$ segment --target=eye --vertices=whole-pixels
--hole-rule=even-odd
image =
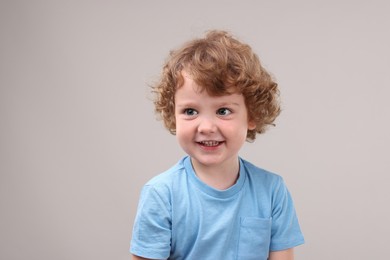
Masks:
[[[232,112],[230,109],[226,108],[221,108],[217,110],[217,114],[223,116],[225,116],[231,114]]]
[[[194,109],[190,108],[186,108],[188,109],[185,109],[183,113],[186,115],[191,116],[197,115],[199,113]]]

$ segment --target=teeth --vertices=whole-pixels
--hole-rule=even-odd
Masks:
[[[204,141],[200,142],[202,145],[209,146],[215,146],[219,144],[219,142],[217,141]]]

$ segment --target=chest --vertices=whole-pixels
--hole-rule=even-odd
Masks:
[[[265,193],[245,187],[238,193],[228,198],[217,198],[196,189],[190,186],[185,189],[182,188],[178,195],[173,194],[172,203],[172,256],[177,252],[192,257],[188,259],[202,259],[202,252],[208,252],[207,255],[210,255],[210,251],[214,251],[215,259],[236,259],[240,253],[240,249],[254,243],[258,243],[251,250],[259,251],[259,243],[262,244],[261,248],[267,252],[269,244],[271,223],[270,222],[272,207],[271,197]],[[178,255],[176,259],[181,259]]]

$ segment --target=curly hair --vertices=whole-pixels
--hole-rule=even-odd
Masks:
[[[226,31],[213,30],[206,33],[204,38],[195,39],[184,44],[181,48],[171,51],[169,56],[163,67],[162,73],[159,81],[152,87],[155,95],[154,103],[155,107],[155,112],[160,115],[167,129],[173,134],[175,134],[175,90],[183,85],[184,80],[181,72],[184,70],[190,74],[197,85],[206,90],[209,95],[216,96],[227,95],[233,93],[238,93],[243,94],[248,113],[248,119],[256,124],[255,129],[247,131],[247,141],[254,141],[258,132],[260,134],[265,132],[269,125],[274,125],[273,122],[280,113],[279,91],[277,83],[273,81],[272,77],[262,66],[258,57],[252,50],[250,46],[239,41]]]

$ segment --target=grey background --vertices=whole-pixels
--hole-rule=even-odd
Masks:
[[[293,196],[307,243],[296,249],[297,259],[309,260],[350,259],[388,259],[389,218],[389,112],[390,56],[389,1],[149,1],[2,1],[0,8],[0,259],[8,260],[19,259],[129,259],[128,247],[140,189],[148,179],[175,163],[183,154],[175,140],[154,117],[148,85],[158,77],[162,63],[171,49],[209,29],[216,28],[229,30],[255,49],[267,69],[273,73],[281,88],[283,111],[277,122],[277,126],[251,144],[244,145],[241,155],[256,164],[283,175]]]

